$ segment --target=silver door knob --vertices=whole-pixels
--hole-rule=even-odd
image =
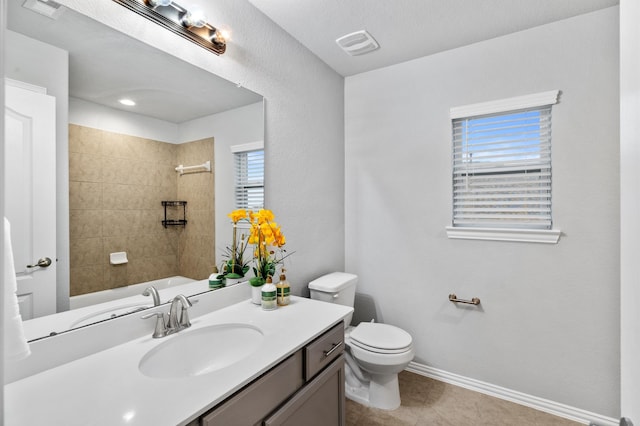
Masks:
[[[38,267],[45,268],[51,265],[52,261],[50,258],[46,257],[42,258],[40,258],[35,264],[31,265],[26,265],[27,268],[33,268]]]

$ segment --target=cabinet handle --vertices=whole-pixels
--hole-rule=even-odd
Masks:
[[[341,346],[343,342],[342,341],[337,343],[332,344],[332,348],[331,349],[327,351],[323,351],[325,357],[329,357],[333,352]]]

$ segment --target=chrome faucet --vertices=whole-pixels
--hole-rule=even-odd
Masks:
[[[160,304],[160,299],[159,294],[156,288],[152,286],[150,286],[145,289],[142,294],[144,296],[152,296],[153,300],[154,306],[159,306]]]
[[[172,300],[170,308],[168,324],[168,333],[170,334],[191,326],[187,309],[193,305],[183,294],[179,294]],[[177,305],[181,305],[180,309]]]
[[[191,326],[187,309],[193,305],[184,295],[181,294],[176,296],[171,302],[169,314],[162,312],[155,312],[144,315],[140,318],[145,319],[156,317],[156,323],[152,337],[155,338],[161,338],[180,331]]]

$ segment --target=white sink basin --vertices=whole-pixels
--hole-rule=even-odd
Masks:
[[[252,354],[261,344],[264,338],[263,333],[256,327],[245,324],[219,324],[191,330],[187,329],[163,339],[167,340],[149,351],[142,358],[139,364],[139,370],[146,376],[154,378],[185,378],[210,373],[233,364]]]

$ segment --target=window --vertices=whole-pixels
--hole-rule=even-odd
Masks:
[[[533,239],[539,242],[557,242],[558,231],[552,231],[551,200],[551,105],[556,103],[558,91],[451,109],[453,141],[453,210],[452,226],[448,228],[450,238],[472,238],[529,241]],[[546,239],[548,231],[556,241],[538,241]]]
[[[260,148],[255,150],[256,144],[250,144],[232,148],[234,154],[235,172],[235,208],[255,211],[264,208],[264,150],[260,142]]]

